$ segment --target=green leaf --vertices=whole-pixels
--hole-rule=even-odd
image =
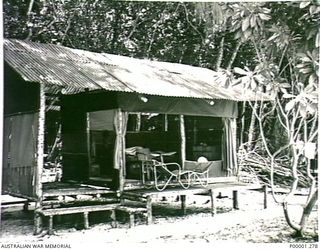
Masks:
[[[306,2],[301,2],[299,7],[300,7],[301,9],[306,7],[311,4],[310,3],[309,1],[308,1]]]
[[[250,25],[253,29],[257,24],[256,23],[256,16],[255,15],[251,15],[250,21]]]
[[[258,13],[258,14],[261,19],[266,21],[271,19],[271,17],[269,15],[261,13]]]
[[[252,78],[250,84],[251,89],[255,90],[257,86],[257,85],[256,81]]]
[[[299,71],[304,74],[307,74],[312,72],[312,69],[310,68],[302,68],[304,69],[300,69]]]
[[[248,40],[249,38],[252,34],[251,30],[250,29],[246,29],[248,30],[244,31],[243,35],[245,40]]]
[[[294,98],[297,96],[287,93],[286,93],[281,97],[286,98]]]
[[[250,24],[250,17],[247,17],[243,20],[242,25],[242,31],[246,31]]]
[[[300,116],[301,114],[302,118],[306,118],[307,116],[307,107],[304,105],[300,105]]]
[[[314,115],[317,111],[317,104],[308,104],[306,108],[306,110],[309,114]]]
[[[310,75],[310,76],[308,80],[309,85],[307,86],[312,85],[317,85],[317,78],[315,74],[314,74]]]
[[[292,110],[293,106],[294,108],[295,103],[295,99],[294,99],[290,101],[285,105],[285,109],[288,113],[288,111]]]
[[[299,59],[302,61],[305,62],[312,62],[312,60],[308,57],[303,57]]]
[[[242,75],[248,75],[248,72],[240,68],[236,67],[233,69],[235,73]]]
[[[270,41],[271,41],[277,38],[278,36],[279,38],[279,34],[274,34],[267,40]]]
[[[279,87],[282,88],[290,88],[291,86],[289,83],[283,82],[279,84]]]

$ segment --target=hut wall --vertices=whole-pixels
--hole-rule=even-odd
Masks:
[[[3,151],[2,192],[25,197],[34,197],[35,193],[34,185],[36,158],[37,139],[38,127],[39,93],[39,84],[33,83],[27,83],[13,70],[9,66],[5,64],[4,73],[4,126]]]

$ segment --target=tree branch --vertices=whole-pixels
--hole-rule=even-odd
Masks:
[[[229,72],[235,60],[239,50],[242,44],[241,40],[239,39],[237,42],[237,44],[233,52],[228,65],[227,68],[228,71],[229,69]]]
[[[32,17],[32,11],[34,3],[34,0],[30,0],[27,13],[26,16],[27,14],[27,25],[29,32],[28,30],[28,35],[26,39],[26,40],[30,40],[33,34],[33,30]]]

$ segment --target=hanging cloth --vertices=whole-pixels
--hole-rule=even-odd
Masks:
[[[116,133],[115,145],[114,154],[114,169],[118,171],[119,177],[119,192],[123,191],[124,185],[124,180],[126,175],[125,160],[125,137],[127,125],[128,117],[128,113],[126,112],[121,111],[121,109],[117,109],[114,116],[114,125]]]
[[[234,118],[223,118],[224,128],[223,141],[222,139],[223,147],[222,146],[223,155],[224,168],[227,172],[227,176],[232,176],[237,175],[238,169],[236,157],[236,119]]]

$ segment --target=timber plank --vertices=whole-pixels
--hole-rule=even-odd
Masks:
[[[107,205],[102,205],[86,206],[76,207],[56,208],[52,208],[41,210],[38,211],[38,213],[42,214],[45,216],[60,215],[77,213],[92,212],[96,211],[113,210],[118,206],[120,205],[118,204],[109,204]]]

